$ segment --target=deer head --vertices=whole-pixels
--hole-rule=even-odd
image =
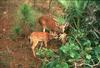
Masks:
[[[68,28],[69,24],[70,23],[65,23],[61,25],[59,25],[59,30],[62,32],[60,33],[64,33],[65,29]]]

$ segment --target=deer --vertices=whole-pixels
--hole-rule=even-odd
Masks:
[[[66,38],[66,34],[64,33],[59,36],[61,37],[56,36],[56,38],[54,34],[54,36],[47,32],[32,32],[30,36],[29,35],[30,43],[31,45],[32,43],[32,48],[31,46],[33,53],[34,57],[36,57],[35,53],[35,49],[38,43],[42,41],[43,43],[44,41],[44,46],[47,47],[47,42],[48,42],[53,39],[57,39],[61,40],[62,44],[64,42],[65,44]]]
[[[45,47],[47,47],[47,42],[52,39],[55,38],[52,34],[51,36],[48,32],[32,32],[30,36],[29,35],[30,43],[31,45],[32,43],[32,48],[31,46],[33,53],[33,54],[36,58],[35,51],[35,49],[37,45],[40,41],[44,42]]]
[[[42,27],[44,33],[45,32],[46,32],[47,27],[50,31],[50,33],[53,32],[52,35],[54,33],[55,34],[64,33],[65,29],[65,27],[68,27],[68,24],[66,23],[62,25],[59,25],[55,19],[53,17],[47,16],[43,15],[45,16],[42,16],[39,18],[39,22]]]

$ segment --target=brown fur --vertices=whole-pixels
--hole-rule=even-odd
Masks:
[[[41,16],[39,20],[39,22],[43,28],[43,32],[45,32],[45,28],[46,30],[47,28],[52,31],[54,32],[59,30],[59,28],[56,21],[52,18],[48,16]]]
[[[49,31],[50,31],[54,33],[60,34],[58,33],[64,33],[65,29],[65,27],[68,27],[68,24],[67,23],[60,25],[59,25],[53,17],[47,16],[42,16],[39,18],[39,22],[43,29],[43,32],[45,32],[45,31],[48,27]]]
[[[50,33],[44,32],[32,32],[29,38],[30,40],[31,45],[32,43],[32,50],[35,57],[35,50],[34,50],[37,45],[39,41],[43,41],[45,45],[46,48],[47,46],[47,42],[54,37],[49,34]]]

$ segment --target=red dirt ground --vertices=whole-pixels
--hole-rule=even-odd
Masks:
[[[3,7],[5,6],[1,7],[5,9],[2,9],[2,11],[0,11],[0,68],[36,68],[36,66],[34,65],[38,65],[34,63],[38,62],[37,61],[36,57],[35,59],[32,53],[31,46],[29,44],[28,40],[26,39],[27,40],[23,39],[16,39],[16,41],[11,40],[10,36],[10,32],[12,24],[12,22],[11,24],[13,18],[11,16],[11,12],[7,9],[11,9],[6,7],[8,6]],[[5,10],[6,9],[8,10]]]

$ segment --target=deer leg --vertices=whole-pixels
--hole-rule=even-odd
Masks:
[[[45,32],[45,28],[43,28],[43,32]]]
[[[46,48],[47,46],[47,41],[44,42],[45,46]]]
[[[34,43],[31,48],[32,48],[33,53],[34,57],[36,57],[35,52],[35,48],[38,43],[38,42],[39,41],[35,42]]]
[[[39,50],[40,49],[41,49],[43,45],[43,42],[41,42]]]

